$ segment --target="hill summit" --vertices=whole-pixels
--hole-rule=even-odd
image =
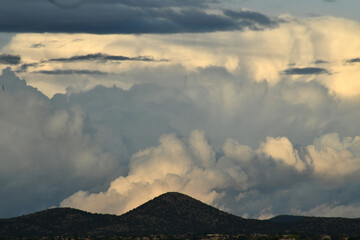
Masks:
[[[137,231],[147,233],[154,232],[165,232],[169,234],[192,233],[223,233],[236,232],[240,231],[239,227],[249,221],[219,210],[189,196],[175,192],[170,192],[161,195],[135,209],[130,211],[122,216],[123,220],[128,224],[133,226],[137,225]],[[140,221],[145,224],[142,227],[138,229]]]

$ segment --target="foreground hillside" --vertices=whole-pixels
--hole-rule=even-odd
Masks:
[[[45,237],[65,236],[96,237],[125,236],[174,235],[185,235],[192,236],[208,234],[222,234],[248,236],[254,234],[266,234],[270,235],[289,234],[297,234],[305,236],[313,235],[360,236],[360,219],[326,218],[281,216],[265,221],[245,219],[226,213],[183,194],[177,193],[166,193],[150,201],[127,213],[119,216],[104,214],[94,214],[70,208],[57,208],[15,218],[0,220],[0,238]]]

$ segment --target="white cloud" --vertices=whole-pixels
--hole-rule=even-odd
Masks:
[[[294,205],[284,206],[280,209],[273,206],[279,197],[283,198],[279,204],[287,201],[293,197],[290,191],[295,191],[297,185],[305,183],[305,188],[311,188],[312,181],[317,178],[321,184],[328,185],[322,181],[327,178],[322,172],[318,172],[316,167],[320,161],[333,161],[330,156],[326,156],[327,150],[323,150],[321,159],[317,158],[312,152],[307,153],[302,159],[287,138],[269,138],[257,149],[253,150],[247,146],[240,145],[234,140],[228,139],[224,145],[223,155],[215,161],[212,147],[208,143],[202,131],[196,130],[191,133],[189,138],[181,139],[172,134],[161,136],[158,146],[145,149],[133,155],[129,164],[131,169],[126,177],[121,176],[112,182],[108,190],[104,192],[90,194],[82,191],[76,193],[63,201],[60,205],[78,208],[93,212],[107,212],[121,214],[163,193],[170,191],[177,191],[188,194],[209,204],[220,207],[234,213],[264,219],[279,213],[278,211],[293,211]],[[342,178],[354,172],[359,173],[359,167],[351,172],[343,172]],[[339,181],[336,188],[346,188],[346,183]],[[336,163],[340,164],[347,159],[338,158]],[[348,216],[349,211],[345,211],[341,216]],[[305,164],[308,158],[312,159],[311,163]],[[360,163],[360,158],[355,160]],[[331,193],[331,187],[327,190]],[[334,150],[336,154],[342,155]],[[320,210],[318,214],[323,214]]]
[[[312,163],[314,167],[314,171],[318,174],[326,176],[332,179],[340,178],[354,174],[358,172],[360,168],[360,157],[359,153],[360,145],[360,140],[359,135],[353,138],[349,137],[340,140],[339,135],[335,133],[322,136],[321,138],[315,139],[314,144],[307,147],[310,157]]]
[[[106,192],[98,194],[90,194],[82,192],[76,193],[61,203],[62,206],[70,206],[95,212],[108,212],[120,214],[130,210],[147,201],[165,192],[172,191],[181,191],[210,204],[221,195],[212,189],[221,186],[223,181],[222,176],[218,175],[215,166],[215,161],[213,151],[204,138],[204,134],[197,130],[191,133],[190,139],[182,140],[173,135],[165,135],[160,138],[159,142],[159,146],[145,149],[133,155],[130,162],[130,170],[127,177],[119,177],[111,183],[110,187]]]
[[[266,140],[266,142],[261,144],[260,149],[260,153],[263,153],[270,157],[274,158],[275,161],[280,161],[290,166],[294,166],[297,170],[302,171],[305,169],[305,165],[303,161],[301,161],[299,156],[297,150],[294,149],[292,143],[285,137],[272,138],[268,137]]]
[[[304,19],[286,18],[285,22],[274,28],[261,31],[240,31],[186,34],[156,35],[152,34],[144,35],[101,35],[79,34],[17,34],[3,50],[8,53],[21,55],[24,62],[31,63],[49,59],[99,53],[132,57],[141,56],[152,56],[155,60],[168,59],[170,62],[134,62],[130,61],[118,63],[114,62],[105,64],[100,61],[68,63],[51,62],[43,63],[33,68],[29,67],[29,72],[37,70],[72,69],[87,69],[113,73],[116,75],[105,76],[99,81],[97,77],[90,76],[79,78],[75,81],[59,76],[42,76],[40,81],[38,74],[23,73],[22,76],[26,78],[32,85],[40,87],[42,91],[49,95],[53,95],[56,91],[65,92],[66,87],[70,86],[77,89],[89,89],[98,84],[103,84],[107,86],[116,85],[128,89],[133,83],[154,82],[159,82],[157,72],[164,72],[161,67],[165,68],[165,75],[172,72],[167,71],[169,67],[182,66],[187,70],[182,72],[183,77],[200,67],[205,68],[211,66],[223,67],[231,73],[244,79],[259,82],[265,81],[271,84],[275,84],[284,79],[303,82],[315,81],[330,89],[332,93],[344,98],[353,97],[359,95],[357,77],[360,73],[357,64],[346,64],[346,61],[360,56],[360,39],[358,33],[360,29],[360,24],[346,19],[327,17],[317,17]],[[292,66],[299,68],[316,67],[316,60],[323,60],[321,67],[332,74],[317,74],[284,76],[282,72]],[[149,70],[153,75],[154,79],[144,78],[137,78],[137,71]],[[31,48],[32,44],[43,44],[43,48]],[[165,84],[173,81],[168,78],[160,84]],[[46,83],[53,85],[50,89]],[[55,79],[62,79],[61,83]]]

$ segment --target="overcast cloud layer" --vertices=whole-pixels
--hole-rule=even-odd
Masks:
[[[153,0],[145,1],[112,1],[102,0],[98,1],[72,0],[38,0],[34,1],[18,0],[3,0],[1,3],[0,14],[2,17],[0,24],[0,31],[7,32],[55,32],[78,33],[96,33],[100,34],[111,33],[171,33],[194,32],[204,32],[249,29],[261,29],[276,26],[278,21],[258,12],[239,10],[235,11],[218,8],[215,12],[211,5],[211,1],[200,0],[194,1],[174,1],[170,0],[160,1]]]
[[[70,206],[90,211],[120,214],[164,192],[179,191],[240,216],[262,218],[280,214],[299,214],[325,216],[359,217],[360,211],[360,132],[359,91],[360,24],[349,20],[329,17],[298,19],[287,16],[277,26],[257,31],[248,30],[204,33],[148,35],[29,34],[16,34],[1,50],[1,66],[5,69],[0,79],[0,128],[1,132],[0,153],[0,217],[14,216],[53,206]],[[235,19],[250,18],[263,25],[271,21],[268,17],[252,12],[228,12],[220,17]],[[177,1],[169,1],[167,7],[173,6]],[[122,7],[131,7],[130,2]]]

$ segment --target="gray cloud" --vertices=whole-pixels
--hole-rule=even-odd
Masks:
[[[291,68],[283,71],[284,74],[287,75],[307,75],[316,74],[314,75],[323,74],[329,74],[329,73],[326,69],[322,68],[308,67],[304,68]]]
[[[259,24],[263,26],[273,26],[277,24],[277,23],[278,22],[274,21],[267,16],[261,13],[256,12],[252,11],[243,11],[245,10],[238,11],[228,10],[224,10],[224,14],[234,19],[240,20],[241,21],[247,25],[253,25],[250,23],[255,23]]]
[[[272,85],[262,82],[256,82],[231,74],[223,68],[209,67],[189,72],[177,66],[170,69],[138,69],[126,72],[126,77],[135,84],[131,89],[125,90],[115,87],[98,86],[90,91],[74,92],[69,91],[65,94],[57,94],[50,100],[6,70],[0,80],[0,84],[5,84],[7,91],[0,93],[2,118],[0,122],[1,142],[0,189],[1,198],[0,216],[10,216],[59,204],[63,200],[63,205],[77,203],[83,207],[90,205],[104,207],[102,198],[109,200],[108,211],[112,211],[112,206],[136,200],[145,200],[159,189],[194,193],[194,197],[209,197],[210,203],[234,213],[254,217],[295,212],[307,212],[323,204],[330,206],[334,198],[340,205],[355,206],[358,202],[360,141],[360,128],[356,120],[360,118],[359,101],[339,100],[325,87],[314,81],[307,82],[281,81]],[[122,198],[105,194],[109,181],[119,178],[119,186],[125,186],[124,178],[129,180],[129,195]],[[139,183],[131,185],[130,176],[135,176]],[[91,201],[100,191],[105,193],[95,201]],[[22,194],[30,197],[17,198]],[[153,78],[153,83],[144,83]]]
[[[83,129],[87,129],[86,118],[79,106],[66,110],[57,111],[52,105],[50,100],[38,90],[27,85],[25,81],[18,78],[7,67],[0,76],[0,84],[5,86],[5,91],[0,91],[0,110],[1,114],[0,129],[0,156],[1,160],[0,171],[0,217],[9,217],[31,212],[57,205],[60,200],[68,196],[82,187],[91,191],[100,189],[107,185],[113,170],[118,169],[116,161],[107,153],[103,152],[98,146],[98,141],[95,136],[84,133]]]
[[[69,9],[76,8],[80,6],[84,3],[84,0],[67,0],[63,1],[55,0],[48,0],[50,3],[59,8],[64,9]]]
[[[138,56],[136,57],[129,57],[123,56],[109,55],[101,53],[95,53],[97,54],[78,55],[68,58],[57,58],[46,60],[46,62],[67,62],[88,61],[146,61],[144,62],[152,61],[156,61],[151,57]],[[161,61],[166,61],[164,60],[163,60]]]
[[[65,70],[61,69],[57,69],[53,70],[46,70],[36,71],[32,73],[37,73],[55,75],[66,75],[77,74],[94,75],[106,75],[109,73],[96,70],[87,70],[69,69]]]
[[[15,65],[19,64],[21,61],[21,57],[18,55],[2,54],[0,54],[0,64]]]
[[[54,0],[50,2],[45,0],[32,1],[16,0],[3,0],[0,12],[2,19],[0,26],[1,30],[7,32],[42,32],[95,33],[101,34],[112,33],[168,33],[191,32],[205,32],[231,30],[241,30],[246,28],[255,29],[259,29],[259,24],[263,27],[272,26],[270,19],[261,13],[239,11],[241,12],[226,11],[227,15],[212,13],[207,12],[209,1],[172,1],[124,1],[120,2],[116,1],[91,1],[81,4],[77,3],[73,6],[69,0],[70,9],[54,8],[54,4],[59,7],[60,1]],[[174,7],[179,8],[174,11]],[[14,14],[19,17],[14,18]]]
[[[335,0],[323,0],[324,2],[331,3],[335,3],[337,1]]]
[[[136,7],[140,6],[146,8],[150,8],[173,7],[188,7],[186,6],[195,7],[203,7],[209,4],[217,2],[217,0],[199,0],[195,1],[187,0],[145,0],[122,0],[121,2],[117,0],[108,0],[104,1],[92,0],[65,0],[61,1],[57,0],[47,0],[52,4],[57,7],[65,9],[77,8],[78,7],[85,4],[116,4],[128,6],[132,7]]]
[[[133,57],[129,57],[117,55],[109,55],[101,53],[95,53],[97,54],[78,55],[67,58],[54,58],[46,60],[41,61],[36,63],[26,63],[22,64],[17,72],[22,72],[27,71],[29,67],[36,67],[44,63],[51,62],[61,62],[66,63],[86,61],[97,61],[101,62],[114,61],[144,61],[142,62],[169,61],[166,59],[156,60],[151,57],[141,56]],[[82,69],[84,70],[74,69],[66,69],[68,70],[60,69],[56,69],[54,70],[46,70],[34,71],[34,73],[50,74],[57,75],[83,74],[94,75],[105,75],[109,73],[96,70],[90,70]]]
[[[349,63],[360,63],[360,58],[352,58],[354,59],[350,59],[345,62]]]
[[[40,65],[42,63],[25,63],[21,65],[19,70],[17,71],[22,72],[26,71],[29,67],[36,67]]]
[[[315,61],[314,60],[314,64],[325,64],[330,62],[323,60],[319,59]]]
[[[108,61],[131,61],[154,62],[165,62],[170,61],[166,59],[156,60],[151,57],[144,56],[130,57],[123,56],[117,55],[109,55],[101,53],[95,53],[97,54],[78,55],[67,58],[54,58],[46,60],[43,60],[39,62],[30,63],[26,63],[22,64],[17,72],[23,72],[27,71],[29,67],[36,67],[45,63],[50,62],[61,62],[66,63],[88,61],[98,61],[104,63]],[[85,74],[104,75],[108,73],[96,70],[92,70],[66,69],[68,70],[60,69],[54,70],[46,70],[34,71],[35,73],[50,74],[58,75],[61,74]],[[11,60],[15,56],[9,55],[5,55],[4,59]],[[20,60],[20,56],[19,57]]]
[[[41,43],[37,43],[32,45],[31,44],[30,48],[41,48],[45,46],[45,45]]]

